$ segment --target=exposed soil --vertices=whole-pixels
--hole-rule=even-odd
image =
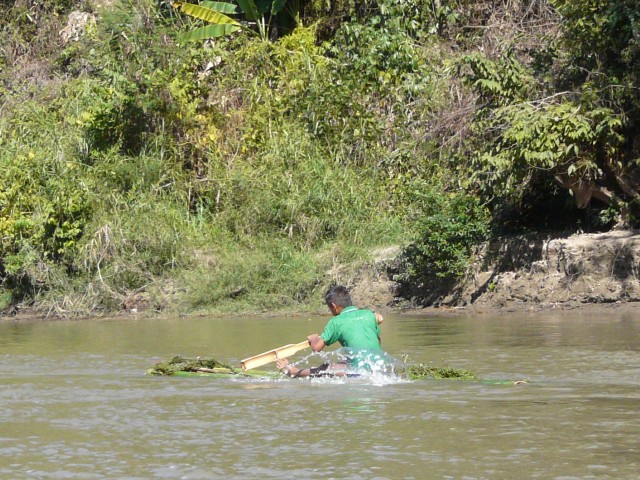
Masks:
[[[596,307],[601,310],[640,308],[640,282],[638,278],[640,267],[640,232],[627,230],[595,234],[578,234],[563,238],[535,236],[506,238],[483,246],[466,278],[436,302],[425,305],[418,290],[414,288],[409,299],[399,295],[408,289],[395,281],[399,251],[388,250],[363,272],[352,290],[355,302],[360,305],[383,310],[448,313],[472,310],[477,312],[490,311],[536,311],[550,309],[570,309],[588,307],[592,310]]]

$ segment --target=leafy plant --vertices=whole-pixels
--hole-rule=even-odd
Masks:
[[[479,95],[479,99],[482,103],[478,113],[482,114],[487,107],[503,106],[515,101],[525,99],[533,82],[528,72],[517,59],[512,51],[507,51],[500,59],[493,60],[480,53],[463,55],[458,64],[459,74],[470,84]]]
[[[181,34],[180,39],[183,41],[196,41],[220,37],[238,31],[244,25],[227,15],[239,13],[236,5],[228,3],[218,2],[204,2],[200,5],[182,2],[174,2],[172,6],[186,14],[209,23],[209,25],[197,28],[188,32]]]
[[[428,296],[434,299],[441,293],[441,289],[450,287],[451,283],[463,276],[469,264],[475,247],[488,238],[490,227],[490,217],[487,208],[480,204],[477,199],[464,193],[458,194],[441,195],[437,190],[428,190],[424,192],[416,190],[414,204],[415,211],[412,216],[414,227],[414,240],[405,250],[404,255],[407,266],[406,273],[402,275],[401,281],[410,285],[422,285],[430,292]]]
[[[173,6],[184,13],[209,23],[210,24],[182,34],[180,38],[184,41],[195,41],[221,37],[242,29],[253,31],[250,27],[255,26],[256,32],[263,41],[269,39],[272,29],[272,23],[285,8],[288,0],[237,0],[238,5],[224,2],[205,1],[199,5],[182,2],[174,2]],[[245,23],[239,22],[228,15],[244,14]],[[294,7],[288,13],[295,18],[298,9]]]
[[[585,111],[579,106],[567,101],[556,105],[515,104],[495,111],[492,121],[503,132],[495,145],[481,156],[481,164],[492,166],[495,176],[502,181],[502,187],[509,191],[515,189],[536,169],[547,170],[561,179],[577,178],[584,182],[592,182],[601,178],[604,174],[598,158],[599,152],[605,152],[609,156],[615,156],[621,138],[618,132],[622,124],[622,119],[609,109],[601,109]],[[578,202],[581,207],[587,206]]]
[[[214,369],[218,368],[226,370],[230,373],[234,373],[235,369],[229,365],[220,362],[213,358],[199,358],[193,359],[177,356],[167,361],[157,363],[153,368],[148,370],[147,373],[153,375],[172,375],[176,372],[182,371],[185,372],[194,372],[201,368],[210,369]]]

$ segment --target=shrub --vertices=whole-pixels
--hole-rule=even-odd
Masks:
[[[445,291],[458,279],[464,275],[471,259],[476,246],[488,238],[490,227],[490,217],[488,211],[475,197],[462,193],[443,195],[434,190],[414,193],[421,198],[420,208],[414,215],[415,240],[405,249],[404,256],[407,266],[407,270],[400,280],[405,283],[426,288],[427,294],[432,300]]]

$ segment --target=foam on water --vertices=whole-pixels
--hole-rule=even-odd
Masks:
[[[403,383],[410,381],[400,375],[406,366],[401,362],[383,351],[375,351],[347,348],[342,348],[329,352],[315,352],[291,364],[299,368],[317,367],[322,364],[329,364],[326,374],[318,377],[305,377],[308,381],[327,383],[354,383],[380,385]]]

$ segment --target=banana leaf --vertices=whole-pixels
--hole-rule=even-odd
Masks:
[[[187,41],[195,41],[204,40],[212,38],[218,38],[241,29],[240,25],[223,24],[218,24],[216,25],[209,25],[197,28],[188,32],[185,32],[179,35],[179,40],[184,42]]]
[[[202,6],[183,2],[174,2],[173,4],[174,8],[178,9],[187,14],[194,17],[205,21],[211,24],[217,25],[219,24],[224,25],[228,24],[240,26],[240,23],[228,16],[224,14]]]
[[[203,8],[207,8],[216,12],[221,13],[227,15],[237,14],[242,13],[238,9],[237,5],[231,3],[210,1],[205,1],[200,4]]]

